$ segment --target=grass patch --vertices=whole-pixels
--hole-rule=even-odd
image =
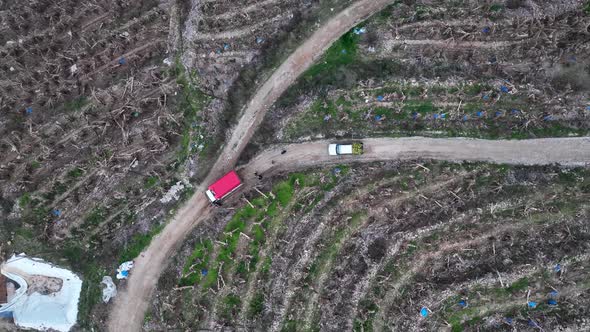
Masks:
[[[30,166],[30,168],[34,170],[35,169],[37,169],[41,167],[41,163],[38,161],[35,160],[31,162],[29,166]]]
[[[407,101],[406,101],[403,107],[404,110],[421,114],[433,113],[437,110],[432,102],[433,101],[423,101],[413,100],[409,100]]]
[[[526,277],[524,277],[520,279],[511,284],[510,286],[506,288],[506,291],[510,293],[514,293],[516,292],[525,290],[529,285],[529,279]]]
[[[149,176],[151,177],[146,178],[144,185],[145,188],[148,189],[149,189],[155,186],[159,181],[158,177],[153,176]]]
[[[308,283],[311,282],[318,277],[339,252],[343,244],[343,242],[346,238],[360,223],[364,214],[363,212],[357,212],[352,215],[348,221],[346,227],[337,229],[330,240],[327,247],[319,254],[310,267],[307,275],[305,279]]]
[[[19,199],[19,207],[24,208],[28,206],[31,202],[32,201],[30,193],[24,193]]]
[[[187,286],[194,285],[200,281],[204,277],[201,271],[207,267],[209,263],[209,258],[213,250],[213,245],[211,240],[206,240],[201,242],[196,245],[193,251],[187,260],[183,269],[183,276],[179,281],[180,286]]]
[[[263,293],[259,292],[260,293],[255,294],[252,299],[249,305],[248,317],[250,318],[254,318],[258,316],[263,312],[264,308],[264,297]]]
[[[63,106],[64,110],[64,111],[69,112],[77,111],[81,109],[85,106],[89,104],[89,100],[84,96],[80,96],[80,97],[74,99],[70,101],[65,102]]]
[[[228,320],[229,320],[239,312],[239,310],[241,303],[241,298],[234,294],[228,294],[223,300],[222,304],[223,306],[221,312],[221,316]]]
[[[152,230],[145,234],[138,234],[134,235],[126,246],[121,254],[119,261],[120,263],[132,260],[138,256],[150,243],[153,237],[159,233],[164,227],[164,223],[153,228]]]
[[[286,206],[288,204],[292,197],[294,192],[293,186],[288,182],[282,182],[275,186],[276,196],[279,202],[282,206]]]
[[[324,75],[330,72],[335,71],[338,67],[350,64],[356,60],[358,39],[359,39],[357,35],[353,33],[353,30],[350,30],[334,43],[325,53],[321,61],[313,66],[304,73],[303,78],[307,80],[320,75]]]
[[[106,212],[104,208],[100,207],[96,207],[86,216],[84,224],[86,226],[96,226],[100,224],[104,219],[106,216]]]
[[[67,176],[73,179],[74,179],[78,178],[84,174],[84,170],[83,170],[80,168],[77,167],[71,170],[67,173]]]
[[[208,256],[205,261],[204,251],[213,252],[212,244],[208,244],[211,249],[197,248],[191,257],[195,258],[185,265],[185,273],[191,273],[187,269],[193,261],[199,261],[199,269],[206,268],[207,264],[218,268],[223,262],[223,271],[216,268],[209,269],[207,277],[203,278],[194,275],[186,276],[180,282],[184,284],[194,284],[202,281],[203,288],[216,287],[218,274],[233,270],[240,279],[247,279],[249,273],[255,269],[259,261],[259,250],[266,240],[266,233],[269,227],[269,221],[253,225],[251,229],[247,231],[248,222],[255,220],[260,221],[267,217],[274,218],[278,215],[279,208],[287,206],[292,200],[296,187],[303,187],[306,183],[306,175],[301,173],[294,173],[287,180],[279,182],[272,188],[275,193],[275,199],[268,199],[259,197],[251,201],[253,206],[245,205],[236,212],[224,228],[223,236],[219,240],[220,246],[214,261],[210,262]],[[245,233],[251,240],[248,245],[248,260],[235,261],[235,254],[240,238],[240,233]],[[262,266],[263,273],[270,268],[270,262],[268,257]]]
[[[209,100],[208,96],[198,89],[197,82],[196,72],[189,72],[184,68],[178,58],[175,65],[171,71],[171,75],[176,77],[176,81],[181,88],[178,108],[183,114],[182,132],[179,151],[177,153],[177,165],[179,165],[188,159],[191,153],[205,151],[207,139],[204,137],[205,131],[200,127],[199,122],[201,121],[200,114],[203,108]]]

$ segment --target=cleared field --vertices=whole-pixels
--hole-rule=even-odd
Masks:
[[[164,328],[220,329],[223,325],[258,330],[294,331],[307,330],[347,330],[366,331],[387,329],[468,330],[514,327],[527,330],[531,321],[544,329],[582,328],[584,315],[579,310],[585,306],[588,287],[586,277],[589,231],[587,221],[588,213],[589,175],[586,170],[545,167],[514,167],[505,165],[430,163],[377,163],[361,167],[338,166],[271,179],[246,196],[247,200],[237,210],[221,213],[193,234],[176,258],[180,265],[168,270],[168,277],[160,280],[160,288],[145,325],[152,330]],[[419,316],[422,306],[431,310],[427,318]],[[538,303],[534,309],[526,305],[530,300]],[[553,298],[557,305],[547,303]]]
[[[388,8],[343,36],[314,68],[310,69],[270,112],[250,147],[250,153],[270,142],[293,142],[321,138],[346,138],[377,136],[409,136],[505,138],[528,138],[587,135],[590,128],[590,104],[589,99],[590,75],[588,27],[590,20],[582,1],[567,1],[556,4],[549,1],[514,2],[448,1],[420,1],[412,4],[398,0]]]

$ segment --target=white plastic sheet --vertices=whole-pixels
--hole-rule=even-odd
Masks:
[[[115,284],[110,276],[104,276],[101,282],[101,284],[105,286],[102,291],[102,299],[104,303],[108,303],[109,302],[111,298],[115,297],[117,294],[117,289]]]

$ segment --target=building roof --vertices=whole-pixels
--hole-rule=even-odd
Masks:
[[[7,281],[5,276],[1,274],[0,275],[0,304],[4,304],[7,303],[7,290],[6,285]]]
[[[236,172],[232,170],[210,186],[208,189],[213,192],[216,199],[221,199],[226,195],[234,190],[241,185],[241,181]]]

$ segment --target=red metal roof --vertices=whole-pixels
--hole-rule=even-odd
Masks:
[[[238,176],[236,172],[232,170],[225,175],[217,181],[208,187],[209,190],[213,192],[216,199],[220,199],[241,185],[241,181]]]

